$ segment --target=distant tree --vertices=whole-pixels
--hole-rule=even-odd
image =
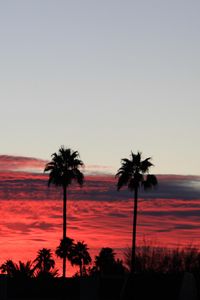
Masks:
[[[99,255],[95,257],[94,268],[93,266],[92,273],[98,273],[102,275],[120,275],[124,274],[125,270],[122,260],[117,259],[116,261],[115,256],[117,254],[115,254],[112,248],[107,247],[100,249]]]
[[[79,153],[68,148],[67,149],[62,145],[58,152],[52,154],[52,160],[48,163],[47,163],[45,167],[44,172],[49,172],[49,178],[48,185],[53,184],[62,187],[63,191],[63,239],[64,241],[67,237],[67,189],[73,182],[77,182],[81,186],[83,185],[84,177],[83,173],[78,169],[83,166],[83,162],[79,158]],[[63,277],[67,276],[66,275],[66,258],[64,255],[63,260]]]
[[[57,274],[57,270],[53,270],[55,266],[55,262],[52,254],[51,249],[44,248],[40,250],[39,250],[36,258],[34,261],[35,265],[35,269],[38,270],[37,275],[37,277],[55,277]]]
[[[6,273],[9,277],[18,278],[24,279],[34,277],[34,273],[35,269],[33,266],[31,261],[28,261],[24,263],[20,261],[19,260],[19,264],[15,263],[11,260],[6,260],[0,267],[2,273]]]
[[[133,220],[132,243],[132,248],[131,271],[132,274],[136,268],[136,234],[137,218],[138,196],[138,191],[142,186],[145,190],[157,185],[157,179],[155,175],[150,175],[148,174],[150,167],[154,165],[150,161],[150,157],[144,160],[141,160],[141,153],[134,154],[131,151],[131,155],[130,159],[125,158],[121,160],[121,167],[118,171],[116,175],[118,179],[117,188],[119,190],[124,186],[128,186],[129,190],[134,192],[134,203]]]
[[[88,250],[87,244],[86,244],[82,241],[83,242],[78,241],[74,246],[73,248],[72,255],[70,258],[71,264],[79,266],[80,273],[79,273],[81,277],[83,276],[83,272],[85,269],[85,267],[91,263],[91,258]]]

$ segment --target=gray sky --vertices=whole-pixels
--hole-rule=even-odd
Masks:
[[[200,150],[199,132],[200,124],[199,118],[200,106],[200,62],[199,58],[200,48],[200,1],[159,0],[121,1],[114,0],[100,1],[19,0],[0,2],[0,93],[1,113],[0,124],[1,132],[0,153],[29,156],[47,159],[63,144],[79,151],[85,164],[108,166],[114,171],[120,166],[120,159],[129,156],[131,148],[135,153],[138,149],[146,156],[152,156],[155,166],[154,173],[200,174],[199,154]]]

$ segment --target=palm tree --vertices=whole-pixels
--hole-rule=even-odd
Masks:
[[[55,266],[55,262],[52,256],[52,254],[51,249],[44,248],[40,250],[39,249],[36,259],[34,261],[35,265],[35,269],[38,269],[40,273],[45,274],[50,273],[51,269],[53,269]]]
[[[71,261],[74,245],[74,240],[68,237],[61,239],[60,244],[57,248],[55,252],[58,257],[62,258],[65,263],[66,264],[66,258],[67,259],[69,259]],[[63,277],[65,277],[65,271],[66,269],[64,269],[63,270]],[[65,264],[65,268],[66,268],[66,266]]]
[[[141,160],[141,153],[134,154],[131,152],[130,160],[125,158],[121,160],[121,167],[118,171],[116,175],[118,179],[117,188],[119,190],[124,186],[128,186],[129,190],[134,192],[134,202],[133,221],[132,244],[132,248],[131,271],[132,274],[135,269],[136,253],[136,232],[137,218],[138,196],[138,191],[142,186],[145,190],[157,185],[157,179],[155,175],[148,175],[149,168],[154,165],[150,162],[151,158],[146,158],[145,160]]]
[[[19,260],[19,264],[15,263],[11,260],[6,260],[0,267],[2,273],[6,273],[9,277],[15,278],[19,278],[24,279],[33,277],[34,275],[35,268],[33,267],[32,266],[32,262],[30,261],[28,261],[24,263],[20,261]]]
[[[87,244],[86,244],[82,241],[83,242],[78,241],[74,246],[73,249],[72,256],[70,260],[72,265],[76,265],[79,266],[80,271],[80,275],[82,278],[83,274],[83,270],[85,269],[85,266],[90,264],[91,263],[91,259],[88,249]]]
[[[49,172],[48,187],[51,184],[62,187],[63,191],[63,239],[66,239],[67,235],[67,190],[70,185],[75,181],[81,186],[83,185],[84,177],[83,173],[78,169],[83,166],[83,162],[79,158],[79,153],[68,148],[67,149],[62,145],[57,153],[52,153],[52,160],[48,163],[47,163],[45,167],[44,172]],[[63,278],[66,274],[66,257],[63,257]]]

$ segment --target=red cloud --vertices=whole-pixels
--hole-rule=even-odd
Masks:
[[[0,171],[17,171],[32,170],[30,171],[37,170],[43,170],[47,161],[41,159],[37,159],[32,157],[14,156],[6,155],[0,155]]]
[[[0,171],[29,171],[33,172],[34,171],[38,172],[39,171],[43,171],[45,166],[48,161],[46,160],[36,158],[32,157],[19,156],[7,155],[0,155]],[[82,170],[87,174],[92,175],[98,175],[103,173],[106,174],[112,173],[113,168],[110,166],[90,165],[86,165],[88,166]]]
[[[34,259],[37,251],[43,247],[51,248],[54,252],[59,243],[59,240],[62,236],[62,201],[14,201],[0,201],[1,219],[0,218],[1,238],[0,250],[1,258],[1,262],[8,258],[12,258],[16,260]],[[68,235],[76,240],[84,240],[88,245],[92,254],[96,255],[101,247],[109,246],[114,248],[118,254],[125,248],[131,245],[133,206],[133,200],[111,202],[105,201],[68,201],[68,216],[67,221],[68,227]],[[140,200],[139,204],[138,221],[138,243],[141,244],[144,238],[154,244],[162,246],[181,246],[192,242],[195,244],[199,244],[199,234],[200,226],[198,212],[200,212],[200,200],[191,201],[192,209],[189,209],[190,205],[190,201],[160,199],[153,201]],[[58,259],[56,263],[62,263]],[[71,270],[71,274],[75,271]]]
[[[55,250],[62,235],[62,189],[53,187],[47,188],[48,174],[42,173],[46,161],[31,158],[0,156],[0,203],[1,212],[0,227],[2,241],[0,245],[1,262],[9,258],[16,260],[34,259],[37,251],[43,247],[47,247]],[[68,235],[76,240],[84,240],[89,246],[92,255],[96,255],[101,247],[109,246],[114,248],[119,255],[120,251],[131,244],[133,196],[126,188],[119,192],[116,189],[116,180],[114,175],[95,175],[85,176],[85,184],[82,189],[75,185],[70,186],[68,198],[74,200],[68,202]],[[142,243],[143,239],[162,245],[174,246],[187,244],[189,242],[199,242],[200,219],[199,177],[195,176],[163,175],[158,175],[159,186],[155,192],[145,193],[140,191],[138,218],[138,242]],[[41,173],[21,172],[26,169],[41,169]],[[61,264],[60,259],[56,262]],[[73,269],[69,272],[73,274]]]

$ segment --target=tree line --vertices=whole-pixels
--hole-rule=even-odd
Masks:
[[[177,274],[187,272],[195,274],[199,274],[200,266],[200,251],[195,247],[191,245],[183,248],[172,248],[174,249],[149,245],[146,243],[136,248],[136,253],[135,262],[138,275],[139,274]],[[118,276],[131,275],[132,261],[132,249],[128,248],[124,249],[123,256],[123,260],[116,258],[116,254],[112,248],[106,247],[102,248],[97,256],[95,256],[94,261],[92,261],[87,244],[79,241],[76,244],[71,238],[71,246],[68,250],[67,260],[72,264],[70,265],[78,267],[78,271],[72,277],[109,276]],[[23,280],[30,278],[47,279],[59,277],[59,272],[56,266],[52,250],[51,249],[43,248],[37,252],[36,258],[32,261],[24,262],[20,261],[16,263],[11,260],[5,261],[0,267],[1,273],[5,273],[8,277]],[[55,251],[56,256],[62,258],[59,247]]]
[[[106,247],[101,249],[99,253],[95,258],[93,263],[86,243],[78,241],[76,244],[73,239],[67,238],[68,243],[67,248],[68,252],[66,257],[72,266],[76,266],[79,267],[79,271],[75,273],[74,277],[78,277],[98,275],[124,275],[127,270],[123,264],[122,260],[116,259],[115,255],[116,255],[112,248]],[[16,263],[11,260],[6,260],[0,267],[1,272],[6,274],[10,277],[19,279],[34,278],[38,278],[45,279],[57,277],[59,276],[59,272],[57,268],[55,268],[55,261],[53,257],[53,253],[51,249],[44,248],[39,250],[36,257],[33,261],[22,262]],[[55,253],[58,257],[63,258],[62,249],[58,246]]]

